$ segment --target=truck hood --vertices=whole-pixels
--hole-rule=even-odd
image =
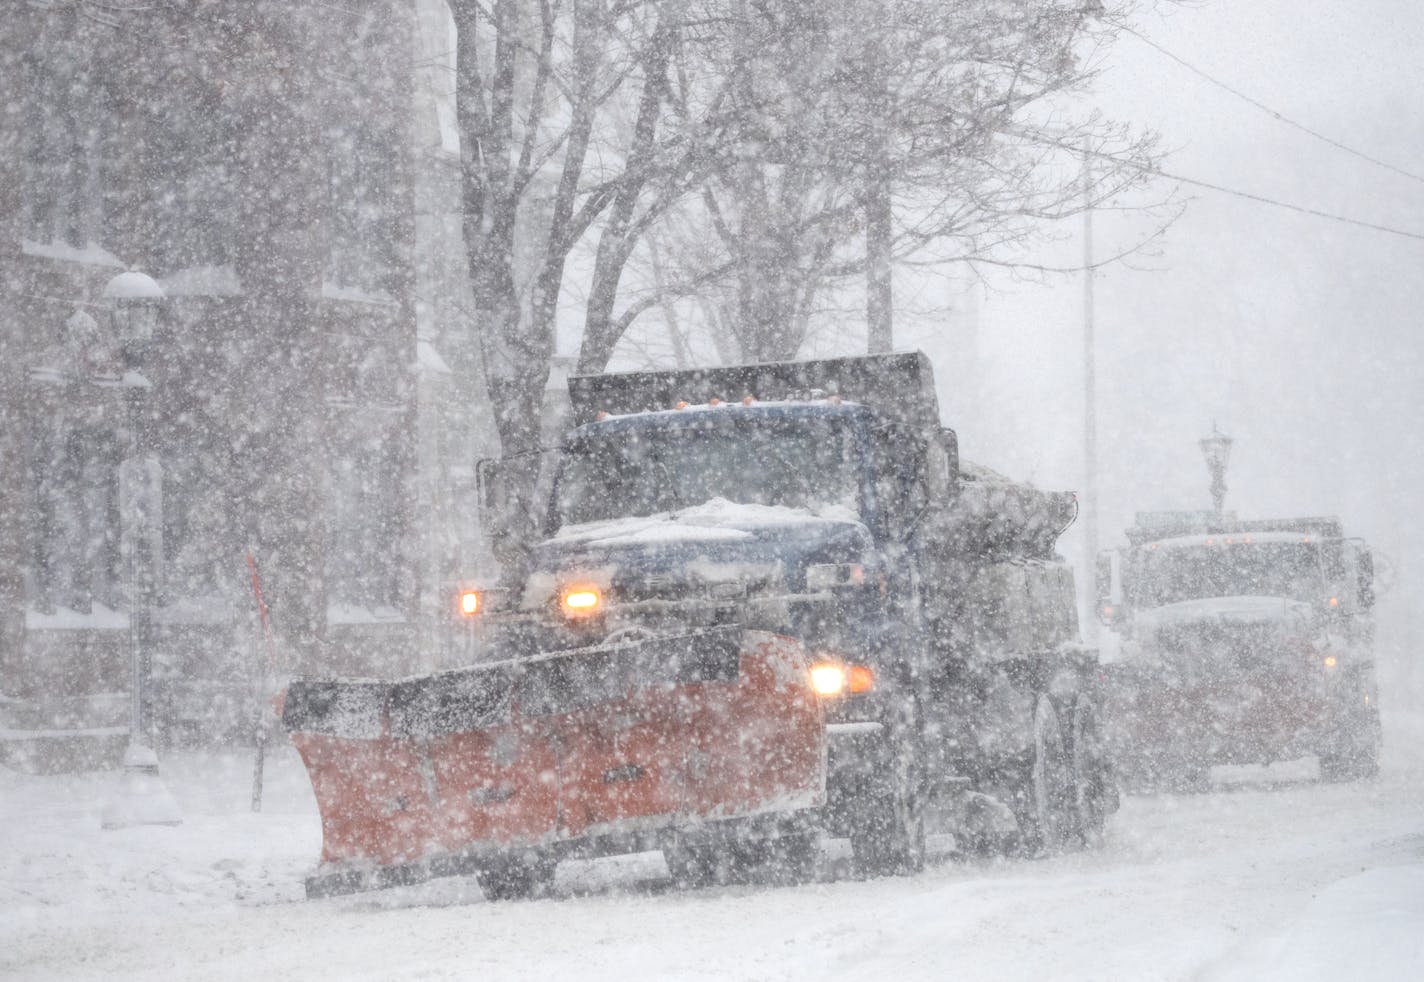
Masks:
[[[1248,596],[1201,599],[1176,603],[1138,614],[1133,632],[1141,652],[1206,671],[1213,677],[1232,677],[1236,672],[1263,670],[1279,664],[1295,664],[1303,647],[1311,644],[1317,632],[1308,604],[1282,597]]]
[[[862,562],[874,545],[870,533],[855,512],[841,505],[814,510],[779,506],[740,504],[716,497],[708,502],[674,512],[565,526],[537,547],[523,606],[528,607],[543,602],[565,578],[583,578],[628,595],[679,593],[714,584],[744,582],[748,586],[800,590],[807,564]]]
[[[1220,624],[1289,626],[1309,622],[1311,605],[1283,597],[1259,596],[1231,596],[1184,601],[1142,611],[1136,616],[1136,626],[1142,633],[1151,633],[1160,629],[1193,624]]]

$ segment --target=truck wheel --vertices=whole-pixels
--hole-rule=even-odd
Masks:
[[[891,773],[874,782],[866,791],[866,800],[859,803],[850,836],[851,849],[856,866],[864,875],[911,875],[923,869],[925,862],[925,827],[920,791],[920,763],[915,740],[890,740],[889,751],[892,764]]]
[[[809,882],[815,878],[819,849],[818,836],[814,833],[799,832],[792,834],[786,834],[765,843],[765,854],[762,879],[775,884],[797,884]]]
[[[800,832],[767,839],[693,845],[675,842],[663,848],[664,858],[670,875],[678,886],[692,888],[735,883],[758,882],[785,884],[806,882],[813,878],[818,854],[817,840],[814,834]]]
[[[1321,780],[1332,783],[1376,777],[1379,771],[1379,756],[1382,739],[1381,725],[1377,707],[1371,704],[1370,711],[1355,720],[1353,730],[1340,734],[1337,745],[1318,753]]]
[[[679,842],[664,846],[663,853],[669,874],[676,885],[687,888],[698,888],[724,882],[728,864],[724,863],[717,846],[703,845],[694,846]]]
[[[1074,795],[1070,761],[1058,716],[1049,697],[1041,693],[1036,702],[1032,725],[1032,741],[1027,761],[1012,795],[1013,807],[1019,826],[1019,852],[1028,857],[1060,852],[1071,830]]]
[[[1119,808],[1119,800],[1115,777],[1102,740],[1093,703],[1087,698],[1078,694],[1068,707],[1067,751],[1070,774],[1070,802],[1069,831],[1083,847],[1092,847],[1101,843],[1107,816]]]
[[[500,858],[488,864],[475,875],[487,901],[496,901],[526,899],[547,892],[553,881],[557,861],[551,857],[530,853],[523,853]]]

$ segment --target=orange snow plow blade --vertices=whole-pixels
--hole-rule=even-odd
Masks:
[[[683,636],[545,654],[399,681],[297,680],[288,689],[283,718],[311,779],[323,824],[322,868],[307,883],[308,896],[344,893],[478,871],[512,850],[545,849],[551,855],[600,837],[652,834],[707,822],[814,808],[824,803],[826,746],[822,709],[811,688],[805,651],[790,638],[728,627]]]

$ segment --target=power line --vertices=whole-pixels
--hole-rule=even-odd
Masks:
[[[1120,28],[1178,64],[1216,86],[1259,109],[1281,122],[1331,146],[1402,176],[1424,183],[1424,177],[1363,152],[1319,132],[1285,115],[1195,66],[1149,38],[1129,27]]]
[[[1288,202],[1164,171],[1159,168],[1133,161],[1119,161],[1142,171],[1187,184],[1300,213],[1341,223],[1396,235],[1424,242],[1424,234],[1375,223]],[[1094,153],[1093,155],[1115,160],[1111,155]]]
[[[1292,211],[1349,225],[1392,234],[1411,239],[1424,241],[1424,234],[1354,218],[1336,213],[1301,205],[1203,180],[1166,171],[1151,163],[1120,157],[1106,152],[1093,150],[1085,146],[1073,146],[1062,138],[1034,134],[1032,130],[1015,130],[1015,135],[1033,142],[1108,161],[1118,166],[1129,167],[1143,173]]]
[[[1371,222],[1288,202],[1265,196],[1166,171],[1151,164],[1118,157],[1108,153],[1081,148],[1080,152],[1090,156],[1133,168],[1141,172],[1166,178],[1186,184],[1320,218],[1417,240],[1424,241],[1424,234]],[[1059,141],[1039,140],[1057,146],[1063,146]]]

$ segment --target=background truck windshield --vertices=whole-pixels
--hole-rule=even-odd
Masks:
[[[860,481],[856,440],[848,420],[807,417],[769,418],[729,410],[726,414],[688,424],[622,428],[578,441],[565,455],[557,485],[555,525],[560,526],[673,511],[720,497],[739,503],[815,508],[840,504],[858,512]]]
[[[1286,597],[1314,603],[1323,599],[1326,591],[1321,570],[1318,549],[1314,543],[1278,543],[1178,546],[1138,550],[1136,575],[1132,577],[1133,600],[1139,605],[1148,607],[1196,599],[1233,596],[1265,596]]]

